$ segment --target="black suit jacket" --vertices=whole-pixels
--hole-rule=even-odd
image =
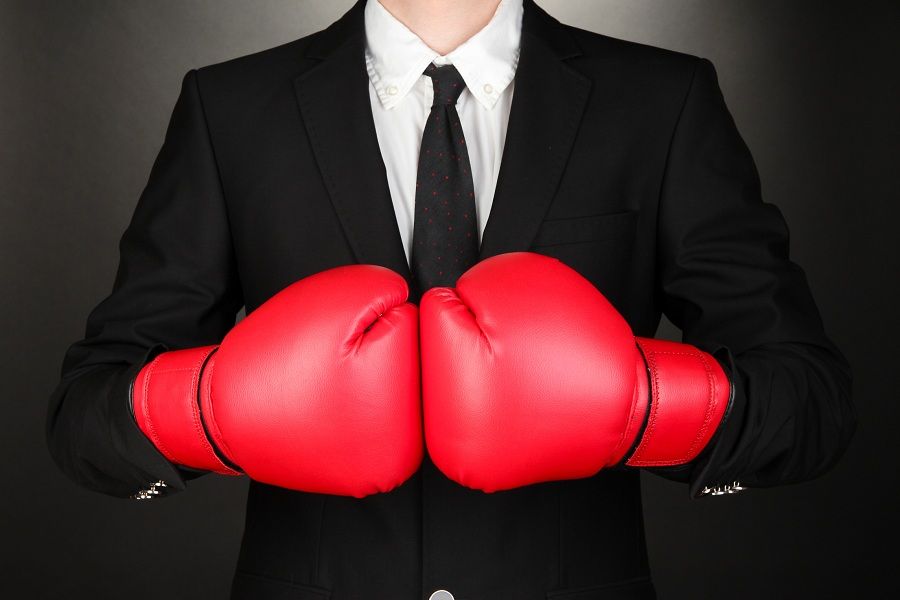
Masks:
[[[692,464],[658,472],[689,484],[693,496],[703,487],[739,480],[749,487],[808,480],[829,468],[844,450],[855,425],[848,363],[826,336],[802,270],[788,258],[788,231],[779,209],[762,201],[755,165],[723,101],[713,67],[708,60],[613,39],[561,23],[525,0],[521,52],[502,166],[480,256],[528,250],[558,257],[592,281],[626,317],[637,335],[652,336],[663,314],[683,330],[684,340],[716,354],[735,381],[735,404],[713,444]],[[381,264],[409,277],[372,118],[364,56],[363,0],[330,27],[286,45],[187,73],[158,159],[120,246],[121,260],[113,291],[89,316],[85,338],[71,346],[64,360],[61,382],[51,399],[47,423],[48,445],[63,471],[83,487],[123,498],[161,478],[175,494],[199,473],[169,464],[136,427],[127,407],[130,381],[149,357],[163,350],[218,343],[243,305],[249,313],[287,284],[324,269],[351,263]],[[418,600],[443,587],[462,600],[602,599],[654,597],[644,542],[638,470],[608,470],[586,479],[539,484],[492,494],[466,489],[444,478],[427,458],[418,473],[393,492],[357,499],[295,492],[251,482],[233,598]]]

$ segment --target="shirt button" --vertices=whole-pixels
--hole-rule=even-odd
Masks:
[[[485,93],[490,94],[493,92],[493,88],[491,84],[484,84],[483,89]]]
[[[389,85],[386,90],[389,95],[395,95],[398,91],[397,87],[393,85]]]
[[[428,600],[454,600],[454,596],[449,592],[445,590],[437,590],[431,594]]]

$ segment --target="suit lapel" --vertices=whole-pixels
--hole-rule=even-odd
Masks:
[[[294,89],[314,153],[335,210],[356,259],[360,263],[386,266],[403,275],[409,281],[411,277],[392,203],[385,167],[378,142],[368,91],[369,82],[364,59],[365,42],[364,13],[365,0],[359,0],[351,9],[313,40],[305,55],[319,62],[294,79]]]
[[[314,153],[335,210],[357,262],[388,266],[411,281],[411,275],[401,240],[371,110],[364,56],[365,43],[364,8],[366,0],[359,0],[342,17],[312,40],[305,55],[317,63],[294,79],[294,90]],[[522,43],[505,143],[495,194],[480,251],[481,258],[528,248],[551,201],[573,144],[592,84],[589,79],[566,64],[563,60],[581,54],[577,44],[560,23],[530,0],[524,0]]]
[[[501,253],[528,249],[551,202],[577,133],[592,82],[565,63],[564,59],[581,54],[576,42],[560,23],[530,0],[524,1],[521,49],[515,77],[515,86],[497,185],[490,214],[483,236],[480,254],[482,259]]]

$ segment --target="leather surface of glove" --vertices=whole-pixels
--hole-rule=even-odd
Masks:
[[[628,460],[631,467],[688,462],[705,446],[723,415],[731,387],[716,360],[690,345],[646,340],[654,355],[650,365],[625,319],[589,281],[556,259],[533,253],[509,253],[486,259],[462,275],[454,288],[433,288],[423,296],[420,311],[423,404],[426,446],[437,467],[452,480],[469,487],[490,492],[541,482],[586,477]],[[632,465],[628,456],[639,457]]]
[[[380,266],[352,265],[332,269],[303,279],[279,292],[236,325],[217,346],[163,352],[141,370],[133,386],[134,414],[139,427],[171,462],[230,475],[244,473],[256,481],[296,490],[361,497],[397,487],[418,469],[423,453],[419,383],[417,307],[407,302],[407,284],[401,276]]]

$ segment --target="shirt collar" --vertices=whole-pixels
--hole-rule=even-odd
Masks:
[[[429,47],[414,33],[383,7],[378,0],[368,0],[365,7],[366,63],[369,77],[383,106],[389,109],[400,103],[430,63],[455,65],[473,96],[487,109],[491,109],[514,77],[519,56],[523,7],[523,0],[501,0],[492,18],[483,28],[452,51],[443,56]]]

